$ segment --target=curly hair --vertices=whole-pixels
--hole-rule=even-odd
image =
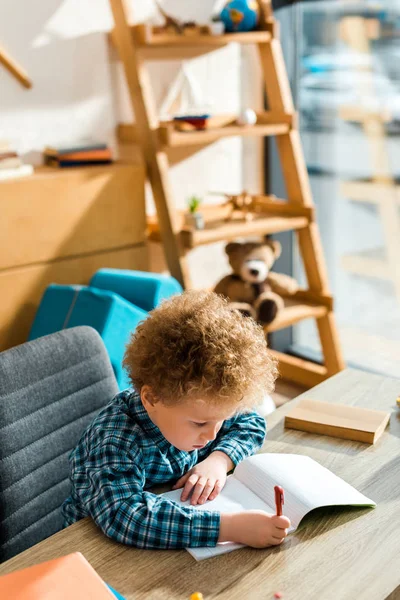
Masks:
[[[272,391],[277,374],[276,364],[268,350],[264,332],[260,326],[250,318],[230,309],[226,300],[212,292],[187,291],[166,301],[149,313],[149,317],[138,325],[127,346],[123,364],[135,389],[140,392],[143,385],[150,386],[156,398],[168,406],[190,398],[201,398],[211,402],[237,405],[237,410],[253,407],[262,401],[264,394]]]

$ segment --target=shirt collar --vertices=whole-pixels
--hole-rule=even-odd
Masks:
[[[139,424],[140,426],[162,450],[167,450],[173,447],[165,438],[158,427],[153,423],[144,407],[139,394],[134,391],[127,399],[129,414],[133,420]]]

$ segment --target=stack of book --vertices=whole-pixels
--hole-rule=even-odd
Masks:
[[[112,162],[112,155],[111,150],[106,143],[81,142],[68,147],[46,147],[44,150],[44,161],[46,165],[65,168],[66,167],[94,165],[107,164]]]
[[[8,142],[0,140],[0,180],[4,180],[31,175],[33,172],[33,167],[29,164],[23,164],[21,157],[13,150]]]

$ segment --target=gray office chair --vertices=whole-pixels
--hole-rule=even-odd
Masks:
[[[0,353],[0,563],[55,533],[62,528],[61,504],[69,494],[68,465],[68,454],[77,443],[84,429],[96,414],[118,391],[118,386],[104,345],[98,333],[90,327],[77,327],[46,336]]]

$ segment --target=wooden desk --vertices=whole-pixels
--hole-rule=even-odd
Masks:
[[[375,446],[283,429],[283,416],[298,399],[276,411],[270,418],[268,438],[264,450],[268,452],[283,452],[308,454],[378,503],[377,509],[325,509],[309,517],[304,528],[289,537],[281,547],[263,550],[245,549],[198,563],[185,551],[142,551],[125,547],[106,539],[90,520],[86,519],[57,534],[0,566],[0,575],[43,561],[75,551],[81,551],[105,581],[130,600],[187,600],[193,591],[202,591],[206,600],[249,600],[272,599],[275,591],[282,591],[284,600],[376,600],[400,598],[400,562],[400,414],[395,403],[400,391],[400,381],[348,369],[303,395],[315,399],[390,410],[392,414],[389,426]]]

